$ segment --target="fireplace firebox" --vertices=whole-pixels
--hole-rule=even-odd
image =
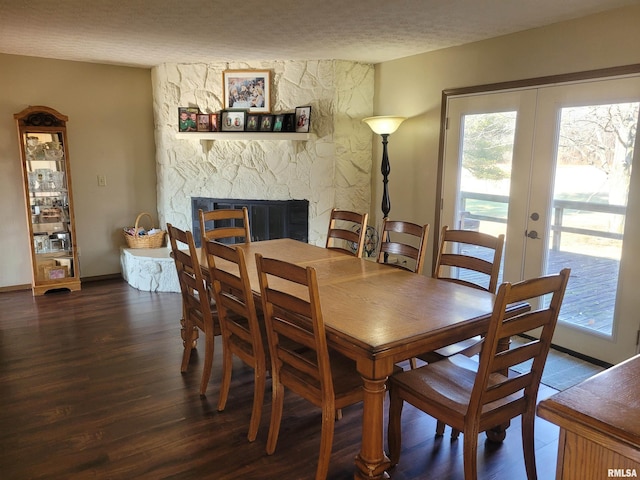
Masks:
[[[274,200],[221,199],[202,197],[192,197],[192,230],[197,247],[201,245],[201,236],[198,210],[201,209],[205,211],[217,209],[225,209],[229,208],[238,209],[244,207],[248,208],[250,228],[253,241],[283,238],[291,238],[308,243],[308,220],[309,200],[286,200],[282,201]],[[220,226],[225,226],[221,222]]]

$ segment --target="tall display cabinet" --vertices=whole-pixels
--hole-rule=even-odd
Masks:
[[[78,251],[75,235],[75,227],[70,169],[66,128],[68,117],[51,108],[42,106],[32,106],[14,115],[18,130],[25,198],[25,202],[32,267],[32,289],[34,295],[41,295],[52,290],[66,289],[72,291],[80,290],[81,286],[78,259]]]

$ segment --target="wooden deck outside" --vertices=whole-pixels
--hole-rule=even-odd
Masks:
[[[549,254],[548,273],[554,273],[560,271],[564,266],[572,269],[560,316],[560,321],[568,322],[608,335],[612,334],[613,316],[618,279],[619,261],[607,258],[550,250]]]
[[[612,333],[614,307],[617,288],[617,275],[620,261],[612,259],[575,253],[549,250],[548,273],[556,273],[565,267],[571,268],[571,275],[566,292],[560,316],[560,321],[567,322],[608,335]],[[480,274],[465,274],[464,278],[482,284],[486,283],[486,279]],[[464,249],[469,254],[482,256],[477,249]]]

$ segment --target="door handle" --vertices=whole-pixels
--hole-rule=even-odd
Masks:
[[[533,230],[531,231],[525,232],[525,233],[528,238],[534,239],[538,239],[540,238],[538,235],[537,231]]]

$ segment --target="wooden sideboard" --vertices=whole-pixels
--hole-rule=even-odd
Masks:
[[[610,478],[638,478],[640,474],[640,354],[626,361],[600,373],[581,383],[540,402],[536,413],[541,417],[559,426],[560,430],[556,479],[568,480],[600,480]]]

